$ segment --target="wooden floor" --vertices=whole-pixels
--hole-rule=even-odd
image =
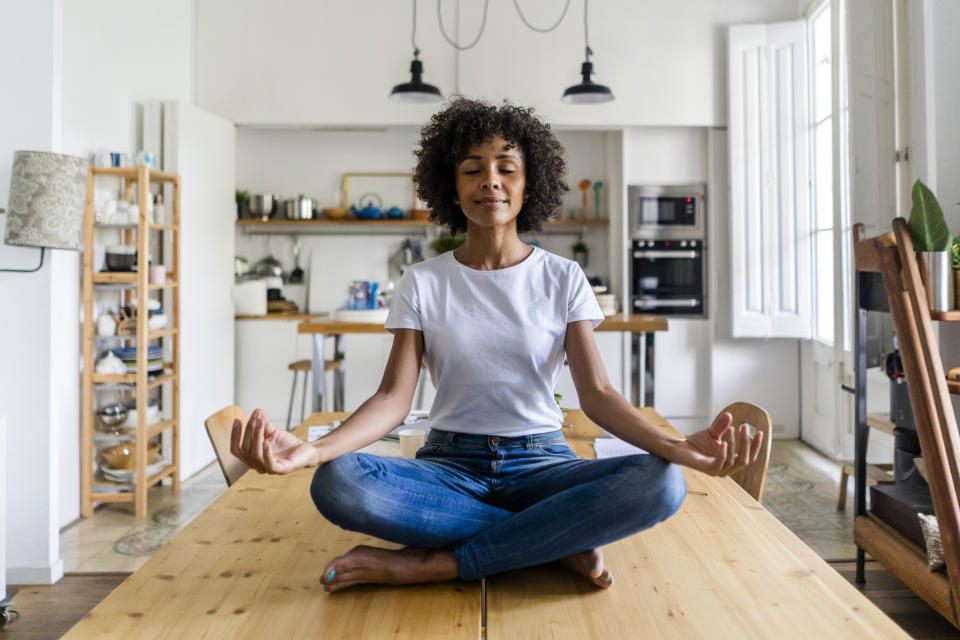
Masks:
[[[86,575],[67,575],[53,586],[23,586],[15,596],[12,608],[20,613],[20,618],[0,631],[0,637],[4,640],[51,640],[59,638],[108,595],[127,577],[128,573]]]
[[[68,575],[55,585],[22,587],[16,596],[14,608],[21,613],[21,618],[0,632],[2,640],[53,640],[59,638],[82,617],[104,598],[125,578],[126,574]],[[867,562],[865,595],[913,637],[918,640],[960,639],[960,633],[923,601],[916,596],[896,578],[876,562]],[[851,562],[839,562],[830,564],[849,581],[854,582],[855,564]]]

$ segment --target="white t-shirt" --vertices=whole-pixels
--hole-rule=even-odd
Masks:
[[[577,263],[535,247],[529,256],[518,264],[500,270],[474,270],[462,264],[449,252],[407,268],[395,292],[385,325],[388,330],[415,329],[423,332],[426,362],[437,391],[428,422],[432,428],[462,433],[515,436],[555,431],[561,424],[562,415],[553,394],[564,360],[564,343],[567,323],[591,319],[595,328],[604,318],[586,277]]]

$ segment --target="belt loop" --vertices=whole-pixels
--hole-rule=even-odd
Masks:
[[[525,448],[528,449],[533,449],[534,447],[534,438],[532,434],[528,434],[526,435]]]
[[[451,431],[447,431],[449,432],[446,432],[445,443],[447,447],[452,447],[453,445],[453,441],[455,433]]]

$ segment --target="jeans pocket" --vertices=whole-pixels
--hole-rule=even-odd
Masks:
[[[427,443],[417,451],[415,455],[416,458],[427,457],[439,457],[440,452],[444,447],[442,443]]]
[[[567,444],[541,444],[537,446],[537,450],[541,453],[547,455],[566,457],[572,459],[578,459],[578,457]]]

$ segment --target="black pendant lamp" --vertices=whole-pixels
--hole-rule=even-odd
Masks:
[[[587,12],[588,0],[584,0],[584,7],[585,59],[581,67],[582,82],[567,88],[562,95],[562,102],[570,104],[592,104],[609,102],[615,99],[611,90],[606,86],[592,82],[593,64],[589,61],[593,52],[589,45]]]
[[[413,0],[413,23],[411,40],[414,50],[414,58],[410,64],[411,81],[394,86],[389,95],[390,99],[397,102],[416,103],[426,103],[443,101],[444,97],[436,86],[423,82],[422,78],[423,70],[423,64],[418,58],[420,51],[415,42],[416,24],[416,0]]]

